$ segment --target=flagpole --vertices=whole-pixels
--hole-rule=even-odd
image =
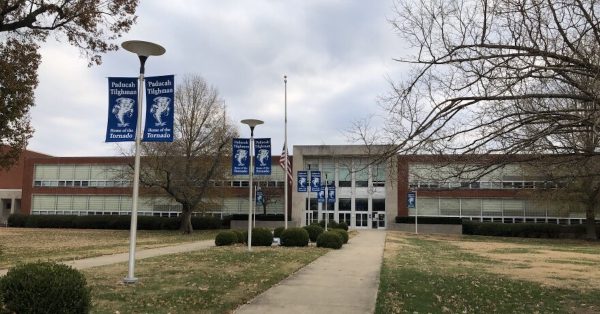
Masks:
[[[285,109],[284,122],[284,149],[286,156],[285,162],[284,185],[284,228],[287,229],[288,227],[288,178],[289,168],[288,170],[289,164],[289,156],[287,144],[287,77],[288,76],[284,75],[284,105]]]

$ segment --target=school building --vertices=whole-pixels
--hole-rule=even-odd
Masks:
[[[319,203],[314,192],[297,192],[297,182],[289,186],[288,216],[292,219],[291,225],[306,225],[326,218],[340,222],[344,221],[352,228],[394,228],[396,216],[429,216],[460,217],[465,219],[511,223],[525,222],[582,223],[585,217],[583,209],[574,205],[545,200],[533,196],[536,189],[548,188],[548,182],[538,181],[525,174],[519,165],[507,165],[474,181],[467,181],[442,175],[444,171],[434,156],[411,156],[399,155],[380,161],[374,155],[378,148],[355,145],[296,145],[290,158],[294,177],[301,171],[319,171],[323,182],[335,186],[336,196],[334,203]],[[0,198],[2,202],[0,221],[5,221],[11,213],[58,215],[129,215],[131,211],[131,199],[132,181],[127,175],[132,160],[127,157],[54,157],[26,150],[17,164],[7,171],[0,172]],[[219,202],[215,202],[205,212],[216,215],[248,214],[248,176],[233,176],[229,173],[223,180],[212,180],[211,185],[223,192]],[[268,200],[266,212],[270,214],[282,214],[284,210],[284,172],[279,163],[279,156],[273,156],[271,176],[255,176],[254,180],[263,190]],[[139,215],[178,216],[181,206],[170,197],[155,192],[141,191],[138,211]],[[417,191],[416,209],[407,209],[407,195],[408,191]],[[263,208],[257,207],[257,213],[263,213]],[[441,174],[437,180],[434,174]]]

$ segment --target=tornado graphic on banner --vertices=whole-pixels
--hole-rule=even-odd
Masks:
[[[147,142],[173,142],[174,107],[174,75],[166,75],[168,76],[145,77],[146,93],[146,116],[143,140]]]
[[[297,174],[297,192],[307,192],[308,180],[308,176],[307,171],[298,171]]]
[[[261,138],[259,139],[254,139],[255,160],[254,169],[254,175],[271,175],[271,138]]]
[[[336,188],[334,184],[332,184],[328,186],[327,197],[327,202],[331,204],[336,202]]]
[[[310,184],[311,188],[311,192],[320,192],[321,188],[321,175],[320,171],[311,171],[311,182]]]
[[[138,78],[131,78],[114,77],[108,78],[109,96],[108,117],[106,137],[105,142],[115,142],[134,141],[136,132],[137,120],[137,102]]]
[[[234,138],[232,145],[232,165],[231,167],[232,171],[232,175],[249,175],[250,153],[249,155],[250,147],[250,143],[249,139],[238,138]]]

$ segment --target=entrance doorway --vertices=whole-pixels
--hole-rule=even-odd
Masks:
[[[367,213],[356,213],[356,228],[368,228],[369,226],[369,214]]]
[[[372,229],[384,229],[386,228],[385,223],[386,222],[385,217],[385,212],[374,212],[371,219],[371,225]]]

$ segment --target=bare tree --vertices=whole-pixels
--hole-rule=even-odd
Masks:
[[[399,153],[461,154],[474,157],[472,163],[482,167],[469,167],[469,171],[488,171],[495,165],[518,162],[552,166],[554,179],[580,187],[581,202],[586,205],[587,237],[595,238],[595,216],[600,204],[600,171],[596,165],[600,147],[600,26],[599,21],[600,2],[593,0],[424,0],[418,1],[400,0],[395,3],[395,17],[391,22],[398,34],[410,45],[412,54],[396,60],[412,66],[409,75],[401,81],[392,83],[392,92],[380,100],[385,112],[385,122],[374,137],[367,123],[357,123],[354,128],[357,135],[370,145],[374,139],[395,147],[381,156],[387,157]]]
[[[150,189],[151,194],[153,187],[161,190],[173,198],[182,205],[182,220],[180,230],[184,233],[192,233],[191,214],[195,211],[204,211],[213,204],[217,203],[213,198],[218,197],[219,193],[213,193],[215,188],[213,182],[224,177],[228,170],[229,159],[225,157],[230,154],[231,139],[236,136],[237,130],[227,118],[224,102],[219,96],[217,89],[208,85],[201,76],[185,76],[177,86],[175,98],[175,134],[173,143],[143,143],[142,148],[143,156],[141,166],[140,182]]]
[[[118,49],[117,45],[112,42],[130,29],[136,18],[134,14],[138,3],[138,0],[111,0],[107,1],[91,0],[52,0],[44,1],[22,0],[2,0],[0,4],[0,145],[4,146],[0,154],[0,168],[8,168],[17,160],[20,153],[26,146],[33,133],[28,116],[29,110],[34,103],[34,91],[38,84],[37,71],[42,58],[38,52],[39,44],[43,42],[52,34],[59,40],[63,39],[80,49],[83,55],[89,58],[89,64],[101,64],[101,54]]]

